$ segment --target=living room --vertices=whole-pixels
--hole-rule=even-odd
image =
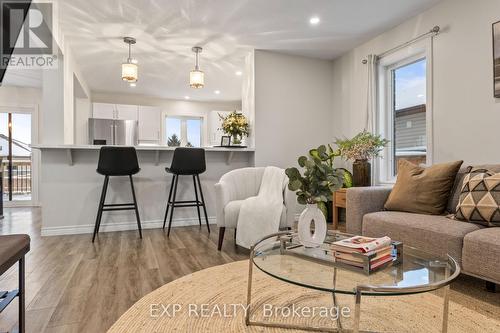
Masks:
[[[2,25],[2,54],[0,105],[2,204],[0,208],[0,319],[0,332],[368,332],[500,332],[500,159],[491,147],[499,140],[500,60],[500,2],[491,0],[262,1],[84,1],[1,1],[2,19],[12,23]]]

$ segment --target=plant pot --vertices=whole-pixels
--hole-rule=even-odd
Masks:
[[[326,237],[327,228],[326,221],[324,215],[321,211],[316,204],[307,204],[305,210],[301,214],[299,218],[298,225],[298,236],[300,243],[306,247],[317,247],[321,245],[324,241]],[[312,224],[314,226],[314,230],[312,232],[311,228]]]
[[[371,186],[371,164],[367,161],[369,160],[356,160],[353,164],[353,186]]]

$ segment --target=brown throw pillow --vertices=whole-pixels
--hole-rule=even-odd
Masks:
[[[490,227],[500,227],[500,173],[496,173],[485,169],[476,169],[470,168],[464,178],[460,193],[459,202],[457,206],[455,217],[456,219],[480,224]]]
[[[436,164],[426,168],[418,166],[405,160],[400,160],[398,166],[398,171],[397,180],[384,206],[388,210],[401,211],[414,213],[438,215],[444,212],[457,173],[463,161],[459,161],[440,164]]]

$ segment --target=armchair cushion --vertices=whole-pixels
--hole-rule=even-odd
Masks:
[[[241,202],[249,197],[256,196],[259,190],[265,168],[263,167],[234,169],[222,176],[219,182],[215,184],[216,198],[216,205],[217,225],[221,227],[236,228]],[[283,193],[284,199],[283,211],[281,215],[280,226],[281,228],[292,226],[295,219],[295,215],[297,211],[296,195],[286,188]]]

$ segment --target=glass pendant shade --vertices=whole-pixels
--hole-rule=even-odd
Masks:
[[[138,76],[138,67],[136,64],[129,62],[122,64],[122,80],[126,81],[130,83],[135,82],[137,82]]]
[[[190,87],[192,88],[199,89],[204,87],[204,72],[200,70],[199,63],[199,53],[203,52],[202,51],[202,47],[196,46],[192,48],[192,50],[195,54],[195,68],[191,71],[190,72]]]
[[[192,88],[199,89],[204,87],[204,72],[200,70],[195,69],[190,72],[190,87]]]

